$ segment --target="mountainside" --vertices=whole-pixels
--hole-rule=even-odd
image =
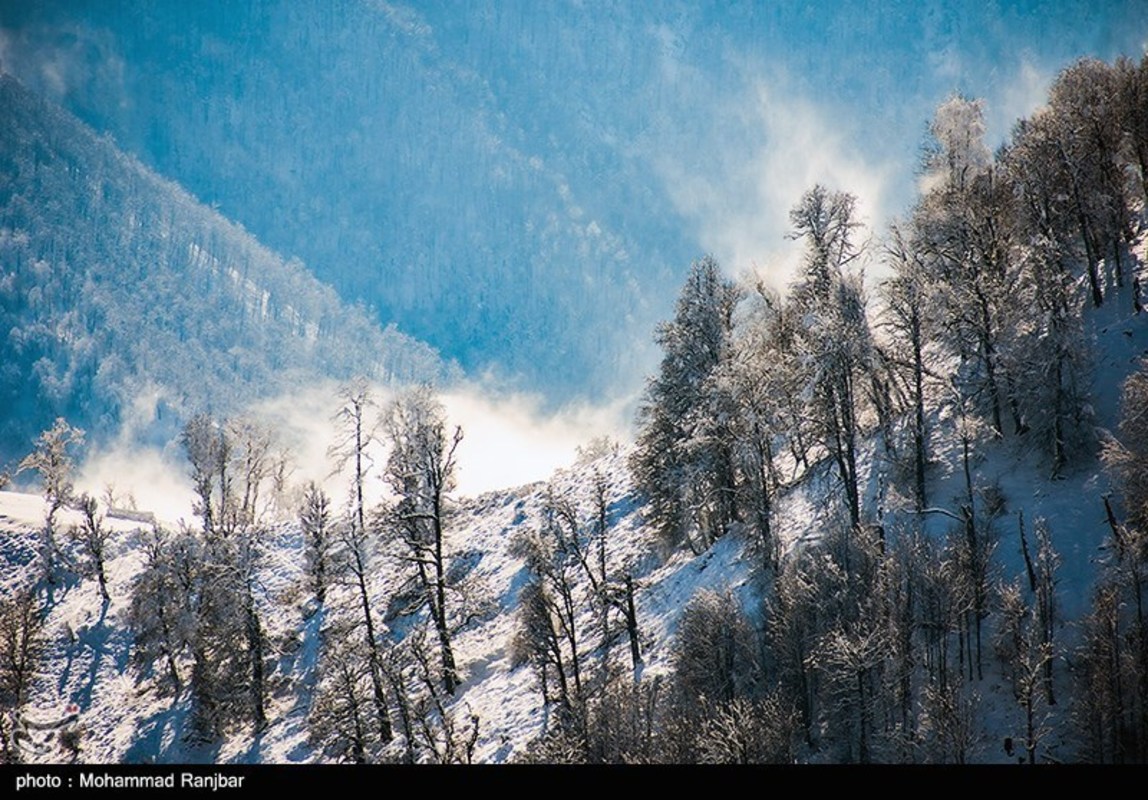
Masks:
[[[29,26],[29,40],[11,42],[10,58],[36,80],[39,60],[63,48],[81,72],[105,76],[77,83],[59,99],[164,175],[173,176],[279,252],[301,258],[323,281],[474,371],[490,370],[555,399],[574,393],[589,397],[649,364],[648,332],[667,302],[640,287],[665,281],[692,250],[654,173],[634,153],[665,126],[620,105],[617,98],[660,86],[660,52],[624,50],[615,26],[642,31],[642,14],[621,4],[604,16],[559,6],[519,29],[525,9],[424,6],[341,0],[320,6],[287,2],[195,5],[141,3],[110,7],[54,6],[8,11],[12,21],[42,18],[44,27]],[[583,75],[582,49],[607,43],[613,60],[630,62],[623,85],[603,90],[602,73]],[[554,82],[532,67],[556,60],[578,80]],[[493,35],[510,37],[496,48],[481,45]],[[117,79],[103,80],[113,63],[121,66]]]
[[[382,381],[443,380],[454,374],[433,349],[390,327],[381,330],[364,309],[345,304],[298,261],[286,262],[235,225],[128,156],[66,112],[34,96],[10,76],[0,76],[0,318],[0,460],[24,455],[34,436],[59,415],[104,437],[126,422],[137,433],[166,443],[186,414],[197,410],[234,411],[243,402],[322,377],[344,379],[360,372]]]
[[[784,294],[759,276],[732,277],[712,254],[692,261],[671,315],[653,329],[661,359],[637,405],[632,441],[591,440],[545,482],[460,497],[462,482],[482,470],[492,487],[520,457],[534,477],[555,440],[604,411],[576,407],[546,419],[495,370],[484,384],[511,395],[474,398],[455,366],[320,283],[13,80],[0,75],[0,418],[21,480],[38,479],[41,497],[2,492],[13,475],[0,470],[0,762],[655,763],[1148,763],[1148,338],[1148,54],[1137,61],[1082,58],[1062,68],[1041,105],[998,148],[989,139],[985,102],[955,93],[936,107],[919,160],[919,194],[886,230],[868,230],[859,194],[816,181],[786,215],[799,260]],[[499,284],[475,278],[477,310],[454,298],[432,222],[451,216],[437,205],[413,232],[421,259],[389,289],[433,326],[478,327],[483,344],[572,322],[532,304],[539,240],[593,266],[546,284],[598,309],[532,365],[577,381],[579,349],[609,336],[601,324],[643,304],[591,289],[629,253],[574,201],[576,185],[508,143],[524,132],[484,118],[491,88],[440,51],[445,23],[385,3],[355,4],[368,37],[398,31],[406,44],[385,55],[449,98],[426,113],[471,122],[452,154],[466,162],[476,131],[491,155],[460,230],[515,265],[492,318],[483,298]],[[208,33],[213,22],[233,33],[306,29],[287,5],[271,2],[227,19],[191,11],[145,18],[145,26],[188,19],[203,53],[236,54]],[[449,163],[399,148],[445,195],[455,178]],[[526,245],[498,217],[502,188],[528,211]],[[566,215],[527,190],[509,162],[554,185]],[[249,130],[251,106],[204,105]],[[257,67],[237,74],[235,96],[274,73]],[[99,445],[117,429],[119,441],[164,446],[108,453]],[[595,160],[570,168],[593,184]],[[566,249],[571,230],[598,243]],[[538,118],[570,110],[538,100]],[[540,85],[507,77],[528,98]],[[627,193],[644,186],[621,166]],[[326,40],[348,29],[325,18]],[[91,451],[75,423],[95,432]]]
[[[478,763],[521,759],[559,718],[557,706],[544,704],[535,669],[518,655],[530,566],[518,541],[550,526],[554,509],[570,503],[588,553],[596,546],[597,485],[604,488],[607,529],[605,563],[607,574],[632,578],[641,663],[633,667],[623,617],[611,615],[611,644],[605,657],[595,634],[594,592],[576,566],[571,573],[587,692],[596,693],[608,674],[619,687],[633,684],[650,709],[670,701],[675,671],[682,668],[677,643],[691,598],[720,598],[727,590],[754,625],[768,631],[772,612],[761,605],[768,580],[758,567],[762,555],[748,532],[728,534],[703,553],[663,551],[630,484],[625,449],[591,455],[543,483],[459,500],[450,513],[446,543],[458,593],[454,632],[460,684],[455,697],[443,699],[459,757],[477,719],[469,757]],[[260,762],[281,763],[323,761],[333,757],[313,735],[320,698],[322,641],[341,615],[354,614],[358,601],[353,584],[335,585],[319,605],[307,588],[305,538],[297,524],[278,524],[266,536],[257,597],[266,625],[270,725],[260,733],[241,723],[209,746],[188,741],[191,701],[186,689],[173,695],[163,688],[161,661],[138,662],[131,627],[131,599],[144,571],[151,533],[136,521],[112,518],[108,566],[110,602],[102,603],[95,578],[69,577],[46,593],[46,660],[22,714],[25,756],[33,762]],[[973,477],[978,486],[997,486],[1002,513],[993,527],[993,572],[1005,580],[1021,579],[1025,571],[1016,519],[1046,519],[1062,561],[1056,593],[1060,613],[1055,634],[1064,655],[1054,674],[1061,702],[1043,717],[1042,751],[1059,760],[1079,756],[1072,712],[1072,655],[1080,644],[1078,621],[1085,612],[1100,565],[1110,558],[1101,496],[1109,487],[1095,459],[1086,459],[1062,479],[1047,478],[1038,459],[1015,441],[980,445]],[[838,514],[825,469],[818,468],[779,494],[774,521],[786,560],[795,563],[836,546],[826,536]],[[1108,308],[1090,317],[1089,334],[1096,347],[1095,393],[1101,426],[1111,427],[1118,385],[1148,350],[1148,325],[1143,317],[1128,317]],[[1002,740],[1023,737],[1024,717],[1002,668],[991,661],[977,687],[966,757],[975,762],[1008,763]],[[0,492],[0,513],[7,594],[33,581],[44,502],[31,496]],[[386,639],[399,648],[427,613],[403,580],[396,550],[378,552],[368,582]],[[907,536],[918,520],[911,507],[884,494],[893,473],[872,439],[862,450],[866,514],[879,514],[890,537]],[[963,495],[959,440],[937,439],[928,489],[941,507]],[[612,723],[621,742],[636,710],[622,700]],[[936,516],[926,522],[927,535],[943,539],[950,523]],[[446,736],[432,709],[424,709],[431,739]],[[78,757],[64,746],[60,733],[79,732]],[[79,513],[68,510],[57,527],[83,524]],[[404,759],[396,739],[390,758]],[[819,760],[814,750],[796,757]],[[428,747],[419,758],[434,760]]]
[[[302,259],[321,279],[473,371],[492,369],[553,401],[636,390],[653,357],[647,333],[669,311],[672,292],[690,258],[709,249],[739,271],[783,246],[783,231],[762,217],[779,214],[813,180],[853,180],[829,155],[806,158],[806,144],[853,137],[875,167],[919,146],[920,122],[948,91],[993,92],[994,136],[1001,137],[1020,112],[1009,81],[1030,79],[1081,51],[1107,58],[1140,45],[1134,34],[1145,13],[1137,2],[1114,0],[1098,15],[1087,2],[957,4],[886,2],[829,8],[802,3],[558,2],[539,8],[505,4],[342,0],[315,5],[284,0],[95,3],[84,0],[0,3],[0,55],[8,71],[119,141],[122,147],[244,226],[275,251]],[[915,178],[903,168],[879,192],[906,198]],[[816,102],[785,106],[794,92],[815,96]],[[774,164],[773,147],[789,154]]]

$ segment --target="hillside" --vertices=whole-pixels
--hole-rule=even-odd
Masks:
[[[160,173],[175,179],[279,252],[300,258],[342,297],[361,299],[381,323],[391,322],[473,371],[491,370],[553,400],[571,393],[589,397],[648,365],[649,346],[633,347],[665,310],[666,297],[637,290],[644,281],[664,282],[689,250],[675,210],[635,147],[647,147],[649,115],[636,114],[617,98],[639,91],[677,103],[672,91],[659,93],[659,50],[640,53],[615,40],[619,26],[644,34],[646,13],[617,3],[597,14],[560,5],[541,14],[489,4],[462,10],[452,4],[393,4],[339,0],[320,7],[264,0],[239,4],[129,3],[108,8],[67,3],[0,10],[0,27],[25,21],[30,39],[10,44],[10,70],[47,93],[37,64],[68,45],[57,37],[58,25],[92,43],[76,52],[80,71],[100,76],[111,62],[123,66],[118,76],[78,82],[58,100]],[[601,91],[613,70],[584,63],[583,49],[609,43],[609,57],[633,63],[622,85]],[[564,78],[548,80],[543,64]],[[496,48],[482,43],[506,37]]]
[[[643,508],[629,481],[626,450],[614,450],[557,472],[548,485],[538,484],[458,500],[450,517],[447,544],[453,569],[465,585],[455,638],[461,685],[446,707],[458,722],[479,719],[472,759],[485,763],[519,759],[555,719],[544,706],[532,668],[515,662],[513,652],[529,570],[512,544],[522,534],[544,528],[555,498],[573,503],[587,532],[593,518],[595,474],[605,477],[608,516],[607,571],[633,576],[643,664],[633,670],[623,632],[617,629],[609,661],[614,678],[666,694],[673,681],[675,642],[684,608],[700,590],[730,591],[757,625],[770,625],[760,606],[764,590],[754,543],[733,532],[702,554],[663,551],[643,517]],[[75,726],[81,733],[81,762],[308,762],[328,759],[308,736],[318,674],[321,631],[356,603],[350,585],[333,588],[321,610],[305,588],[303,541],[298,524],[280,522],[268,534],[259,585],[270,650],[269,727],[257,735],[242,723],[209,748],[185,742],[189,709],[187,691],[171,697],[159,692],[156,671],[133,666],[133,640],[128,625],[130,596],[143,568],[145,532],[130,520],[112,519],[113,537],[108,568],[111,602],[103,606],[94,579],[71,577],[46,593],[48,656],[23,716],[29,737],[25,752],[34,762],[60,762],[72,758],[59,744],[58,732]],[[1057,687],[1062,701],[1048,712],[1042,752],[1055,759],[1073,759],[1078,741],[1070,720],[1073,654],[1079,645],[1078,621],[1086,611],[1100,565],[1106,561],[1108,531],[1100,498],[1110,489],[1096,459],[1086,459],[1061,479],[1049,479],[1033,454],[1014,441],[979,446],[974,478],[978,486],[998,486],[1004,511],[994,526],[994,573],[1009,581],[1025,572],[1016,530],[1017,515],[1048,520],[1062,563],[1056,591],[1059,605]],[[1088,319],[1096,354],[1094,389],[1100,427],[1111,428],[1118,386],[1148,349],[1148,323],[1107,308]],[[1001,743],[1006,736],[1022,737],[1023,716],[995,660],[979,682],[970,760],[981,762],[1007,762]],[[777,533],[791,562],[800,551],[817,552],[834,513],[816,473],[782,491],[775,514]],[[31,580],[44,505],[40,498],[3,492],[0,503],[6,591]],[[370,579],[372,598],[385,613],[387,635],[399,642],[426,610],[404,609],[397,562],[381,553]],[[938,440],[929,489],[941,506],[960,495],[960,457],[956,439]],[[862,458],[867,485],[877,489],[891,473],[868,442]],[[893,504],[885,510],[885,530],[907,532],[915,519],[910,507]],[[583,655],[586,673],[598,675],[600,652],[588,646]],[[596,625],[589,601],[578,614],[578,626],[588,632]],[[928,535],[943,538],[947,522],[931,518]],[[585,577],[575,577],[576,595],[589,599]],[[870,492],[864,504],[874,514],[882,498]],[[71,510],[62,522],[78,525],[80,516]]]
[[[0,59],[26,85],[66,107],[159,173],[175,180],[281,254],[302,259],[321,280],[473,371],[490,369],[553,402],[637,390],[653,356],[647,332],[667,312],[690,257],[709,250],[735,271],[760,266],[784,243],[782,211],[813,180],[841,181],[866,194],[873,223],[908,200],[915,182],[909,153],[920,146],[921,121],[949,91],[988,94],[994,147],[1057,65],[1085,52],[1105,59],[1141,51],[1146,10],[1136,0],[1110,0],[1099,14],[1086,2],[925,4],[887,1],[826,8],[798,2],[714,4],[689,0],[558,2],[540,8],[484,2],[337,0],[317,5],[280,0],[94,3],[77,0],[0,3]]]
[[[937,107],[928,127],[915,203],[884,231],[868,231],[858,194],[817,181],[786,215],[800,261],[784,293],[759,276],[732,277],[712,254],[692,261],[671,316],[652,331],[662,357],[638,402],[631,439],[586,441],[548,481],[460,497],[463,479],[542,454],[517,440],[560,437],[596,415],[586,408],[541,421],[531,400],[467,398],[464,384],[441,394],[434,384],[458,373],[426,347],[337,302],[334,293],[10,80],[0,78],[0,99],[14,110],[0,140],[0,254],[4,260],[2,417],[10,439],[41,431],[17,474],[38,479],[42,497],[0,493],[0,761],[441,763],[1148,763],[1148,321],[1143,288],[1148,249],[1148,55],[1139,61],[1080,59],[1061,70],[1042,104],[996,149],[988,143],[985,102],[954,93]],[[68,422],[164,446],[162,456],[103,457]],[[389,23],[422,38],[418,20],[387,7]],[[499,324],[482,335],[514,335]]]
[[[323,377],[343,379],[359,373],[384,381],[445,379],[454,374],[432,349],[389,326],[382,330],[362,307],[348,306],[297,261],[287,262],[176,185],[161,178],[64,111],[33,95],[8,75],[0,76],[0,317],[0,462],[24,455],[33,437],[60,415],[89,430],[97,440],[130,425],[132,435],[166,443],[189,411],[208,409],[230,413],[245,402]]]

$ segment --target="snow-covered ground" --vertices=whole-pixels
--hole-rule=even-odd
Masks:
[[[159,698],[147,681],[138,681],[131,665],[132,643],[126,620],[133,583],[144,565],[139,542],[145,525],[131,520],[108,519],[114,533],[108,565],[111,601],[104,606],[95,580],[71,578],[41,596],[47,608],[48,654],[25,714],[28,759],[42,763],[68,760],[57,733],[73,725],[83,731],[81,760],[88,762],[205,761],[309,762],[320,757],[308,740],[307,721],[322,622],[303,588],[302,536],[296,523],[284,522],[270,532],[262,579],[264,618],[273,654],[268,709],[272,724],[258,736],[240,728],[212,749],[188,749],[183,740],[188,698]],[[625,448],[555,473],[551,481],[461,499],[451,520],[447,543],[459,564],[465,563],[474,619],[457,634],[455,647],[462,684],[453,702],[454,713],[480,719],[475,759],[485,762],[507,762],[544,728],[545,718],[536,680],[528,667],[513,667],[511,651],[519,592],[527,580],[524,564],[510,552],[517,531],[540,524],[548,492],[572,500],[588,518],[592,507],[592,466],[607,478],[610,527],[608,554],[610,569],[633,573],[644,663],[640,679],[648,681],[671,670],[671,643],[680,614],[697,590],[732,588],[752,613],[755,588],[749,579],[755,555],[742,536],[731,534],[700,555],[662,552],[646,525],[626,468]],[[1057,599],[1062,615],[1058,637],[1070,644],[1076,635],[1073,623],[1086,609],[1108,531],[1101,496],[1111,490],[1098,460],[1087,458],[1054,480],[1016,437],[978,447],[975,462],[977,486],[1000,486],[1005,508],[996,525],[995,567],[1000,578],[1013,579],[1024,573],[1016,522],[1021,511],[1030,529],[1039,516],[1047,521],[1061,559]],[[1125,315],[1113,303],[1087,318],[1094,341],[1093,386],[1097,424],[1114,428],[1121,382],[1148,351],[1148,319]],[[5,593],[31,582],[45,506],[39,496],[0,491],[0,555]],[[828,504],[819,480],[805,480],[781,493],[775,512],[776,529],[785,547],[816,546]],[[981,743],[974,754],[981,761],[1007,761],[999,742],[1020,731],[1020,710],[994,664],[976,687],[982,698]],[[958,443],[939,435],[934,440],[930,493],[936,506],[955,508],[963,486]],[[864,447],[863,470],[869,477],[868,508],[875,509],[882,465],[874,441]],[[384,558],[372,586],[380,610],[397,586]],[[1045,745],[1049,753],[1057,753],[1067,702],[1060,702],[1050,719],[1054,732]],[[1071,648],[1056,669],[1062,695],[1067,688]],[[882,496],[887,522],[909,514]],[[61,512],[60,529],[79,522],[78,512]],[[949,522],[937,514],[927,524],[939,535]],[[625,644],[617,645],[615,657],[625,664]]]

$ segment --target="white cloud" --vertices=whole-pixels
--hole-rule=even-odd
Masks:
[[[87,492],[98,498],[102,497],[107,486],[114,487],[120,505],[130,505],[127,501],[129,494],[138,510],[154,512],[162,521],[173,522],[183,519],[191,522],[193,493],[181,453],[152,447],[129,446],[121,440],[117,445],[90,454],[80,469],[75,482],[77,490]]]
[[[530,395],[518,394],[496,397],[484,392],[470,389],[443,395],[442,399],[449,418],[463,428],[465,438],[459,448],[459,491],[471,495],[493,489],[515,486],[548,478],[557,468],[571,464],[575,458],[576,448],[599,436],[625,437],[628,425],[625,420],[628,403],[624,400],[597,407],[584,404],[567,407],[551,414],[542,410],[539,398]]]
[[[549,412],[543,409],[540,397],[526,394],[496,394],[484,386],[466,385],[439,394],[449,423],[463,427],[464,438],[458,449],[458,493],[470,495],[545,479],[557,468],[572,463],[577,447],[600,435],[626,436],[628,400],[621,400],[599,406],[580,404]],[[252,417],[271,425],[292,452],[295,463],[294,480],[329,482],[333,464],[326,454],[328,446],[337,439],[337,428],[332,418],[338,406],[338,386],[331,384],[258,403],[249,410]],[[373,387],[377,403],[376,416],[385,407],[392,394],[383,387]],[[332,495],[342,498],[341,479],[333,481]],[[379,466],[385,458],[385,450],[380,447],[372,455]]]
[[[1017,65],[1012,75],[995,86],[995,91],[989,93],[987,114],[988,132],[988,141],[992,147],[1003,143],[1008,137],[1014,124],[1020,119],[1029,117],[1038,109],[1047,103],[1048,92],[1056,76],[1054,71],[1041,68],[1028,57],[1023,57]]]
[[[668,147],[651,156],[678,211],[693,223],[698,240],[734,275],[752,268],[782,289],[792,277],[799,258],[800,246],[784,237],[789,228],[788,213],[807,189],[818,183],[857,195],[861,222],[880,228],[888,216],[886,193],[889,166],[871,161],[855,144],[858,139],[847,118],[788,88],[784,79],[757,71],[742,90],[712,100],[712,105],[697,112],[710,122],[693,141],[680,137],[669,140]]]
[[[458,449],[457,494],[468,496],[548,479],[555,469],[572,464],[578,447],[599,436],[626,439],[633,398],[625,398],[599,406],[580,404],[553,411],[545,410],[538,396],[522,394],[496,394],[480,386],[462,386],[440,395],[449,424],[461,426],[465,436]],[[192,489],[185,458],[177,442],[170,442],[166,448],[139,446],[133,438],[154,408],[155,394],[149,391],[134,404],[130,419],[113,444],[90,454],[78,473],[76,487],[100,497],[109,483],[123,500],[130,494],[140,510],[156,512],[160,519],[172,523],[181,519],[192,523]],[[326,451],[338,438],[338,428],[333,416],[339,405],[337,384],[326,383],[253,404],[245,414],[271,429],[292,458],[291,484],[300,487],[313,480],[322,485],[340,506],[349,491],[349,474],[333,474],[334,462]],[[387,454],[381,444],[371,447],[366,500],[373,505],[385,495],[379,476]],[[376,407],[370,416],[372,424],[385,406],[391,392],[375,386]]]

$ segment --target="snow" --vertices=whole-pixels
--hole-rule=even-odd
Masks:
[[[273,723],[259,735],[236,729],[214,748],[189,748],[182,739],[187,720],[187,697],[160,698],[147,680],[138,682],[130,662],[132,644],[126,618],[132,585],[143,566],[139,540],[142,522],[108,517],[106,524],[114,531],[108,564],[111,601],[104,606],[95,580],[71,577],[42,595],[47,607],[48,656],[27,708],[32,762],[67,761],[57,733],[75,723],[84,733],[80,759],[89,762],[311,762],[320,757],[307,739],[307,714],[314,683],[322,625],[349,598],[350,586],[334,587],[326,611],[319,611],[303,586],[303,542],[297,524],[287,521],[269,530],[259,598],[270,645],[268,714]],[[757,613],[759,587],[750,579],[757,555],[742,533],[730,533],[703,553],[663,553],[646,525],[626,467],[624,447],[588,463],[558,470],[550,481],[458,499],[446,542],[469,593],[473,619],[454,638],[462,683],[451,708],[459,718],[479,717],[476,761],[509,762],[547,723],[536,681],[528,667],[512,667],[511,652],[519,593],[527,578],[524,564],[509,552],[516,532],[540,524],[548,491],[577,503],[588,524],[593,494],[592,467],[607,478],[611,529],[608,541],[609,570],[633,573],[644,663],[642,681],[670,673],[672,643],[681,612],[697,591],[732,589],[751,614]],[[998,576],[1013,580],[1024,573],[1016,521],[1022,511],[1031,536],[1036,518],[1047,520],[1060,559],[1058,604],[1063,617],[1056,635],[1069,644],[1077,636],[1073,622],[1086,610],[1108,533],[1101,496],[1112,490],[1097,458],[1087,458],[1055,480],[1017,436],[998,442],[983,440],[976,449],[974,481],[978,487],[998,486],[1005,505],[993,530],[998,542],[994,557]],[[1100,428],[1113,429],[1122,381],[1148,351],[1148,320],[1120,313],[1126,305],[1119,296],[1086,319],[1096,355],[1093,365],[1094,408]],[[39,496],[0,491],[0,556],[4,564],[2,592],[30,585],[46,506]],[[825,494],[832,489],[829,470],[814,465],[809,476],[784,490],[777,499],[773,523],[784,549],[815,546],[837,511]],[[985,679],[974,684],[982,699],[981,738],[973,756],[979,761],[1009,761],[998,743],[1022,729],[1023,721],[1008,684],[989,655]],[[929,489],[934,505],[955,510],[964,490],[959,443],[950,435],[935,435]],[[881,506],[887,523],[915,519],[907,505],[884,493],[888,473],[877,441],[865,441],[859,460],[869,512]],[[386,558],[381,558],[370,589],[380,613],[400,585]],[[1056,732],[1046,745],[1051,754],[1072,744],[1061,740],[1068,703],[1062,700],[1049,717]],[[940,514],[925,519],[927,529],[940,536],[952,522]],[[67,509],[60,513],[60,531],[79,522],[79,513]],[[1057,663],[1058,693],[1066,697],[1067,663]],[[619,667],[628,669],[628,652],[619,644],[612,651]],[[390,619],[391,633],[401,636],[405,622],[401,616]],[[583,625],[593,627],[587,606]]]

